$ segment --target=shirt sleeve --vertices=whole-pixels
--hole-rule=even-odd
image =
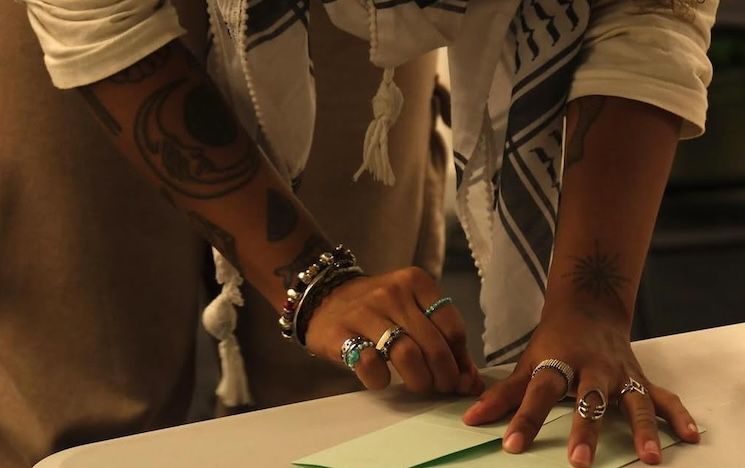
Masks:
[[[179,23],[176,11],[169,2],[162,0],[25,0],[31,25],[39,40],[44,54],[44,60],[54,85],[60,88],[69,88],[86,85],[110,76],[135,63],[185,32]]]
[[[704,132],[707,106],[707,89],[712,77],[712,66],[706,54],[709,46],[718,0],[707,0],[703,2],[690,2],[691,6],[681,6],[689,2],[677,2],[613,0],[595,0],[592,13],[569,98],[570,100],[589,95],[601,95],[621,97],[648,103],[680,116],[683,120],[680,137],[684,139],[699,136]]]

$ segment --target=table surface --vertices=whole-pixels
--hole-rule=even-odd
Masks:
[[[437,404],[439,400],[418,398],[405,393],[399,385],[380,392],[360,392],[321,399],[116,439],[78,447],[54,454],[38,463],[34,468],[113,468],[177,466],[181,468],[213,467],[217,468],[289,466],[293,460],[392,424],[419,413]],[[699,423],[707,429],[699,446],[677,445],[663,451],[664,465],[675,467],[745,467],[745,436],[740,432],[745,418],[745,324],[729,326],[636,342],[633,347],[649,378],[679,394]],[[644,466],[639,461],[634,466]]]

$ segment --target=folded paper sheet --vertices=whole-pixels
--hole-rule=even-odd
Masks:
[[[295,461],[295,465],[309,467],[346,468],[395,468],[424,467],[492,468],[496,466],[523,467],[567,467],[567,442],[573,418],[573,405],[565,403],[559,404],[552,410],[530,451],[521,455],[512,455],[502,451],[500,441],[508,425],[507,420],[476,427],[465,426],[461,421],[462,414],[475,400],[470,399],[442,405],[420,415]],[[620,467],[637,460],[628,423],[616,408],[610,408],[603,421],[603,430],[597,451],[594,466],[599,467]],[[660,439],[663,448],[671,446],[678,441],[667,425],[661,424]]]
[[[334,468],[399,468],[412,467],[500,439],[507,427],[507,421],[501,421],[492,424],[474,427],[467,426],[461,422],[462,414],[475,400],[467,399],[438,407],[422,414],[299,460],[294,463],[301,466],[316,466]],[[571,406],[563,405],[553,409],[546,420],[553,420],[572,411]]]

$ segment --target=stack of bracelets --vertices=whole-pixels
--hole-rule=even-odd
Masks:
[[[351,251],[339,245],[330,252],[326,252],[320,255],[316,261],[298,274],[295,282],[287,292],[287,300],[284,306],[282,315],[279,320],[282,336],[288,339],[293,339],[305,348],[305,336],[308,324],[315,309],[320,303],[332,290],[348,280],[364,275],[362,269],[356,265],[356,259]]]

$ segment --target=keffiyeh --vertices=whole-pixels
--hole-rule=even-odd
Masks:
[[[385,70],[377,99],[389,99],[394,90],[385,87],[396,67],[430,50],[448,46],[451,72],[455,161],[458,178],[457,209],[482,280],[481,305],[485,314],[485,353],[490,364],[514,358],[524,347],[540,316],[555,230],[560,180],[564,108],[575,61],[591,10],[586,0],[377,0],[323,0],[328,14],[337,26],[370,42],[370,61]],[[252,109],[240,114],[244,124],[265,147],[282,174],[290,181],[301,173],[309,155],[315,114],[314,79],[308,49],[308,0],[208,0],[214,42],[209,61],[211,74],[239,110]],[[384,168],[372,174],[386,182],[392,182]],[[387,164],[386,154],[377,154],[377,164]],[[376,129],[374,120],[370,132],[385,134],[385,130]],[[376,121],[386,113],[374,108]],[[395,120],[395,112],[383,117]],[[367,153],[363,166],[370,166]]]

